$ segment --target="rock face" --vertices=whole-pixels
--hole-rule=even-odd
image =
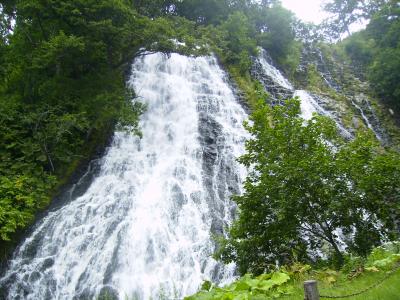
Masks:
[[[306,44],[303,48],[299,65],[297,71],[299,81],[302,82],[301,78],[307,78],[303,76],[307,73],[307,70],[310,65],[314,65],[317,71],[327,86],[337,92],[340,92],[342,89],[338,80],[336,79],[341,72],[336,72],[334,62],[331,61],[325,58],[323,53],[321,49],[310,44]]]
[[[266,100],[273,105],[280,104],[286,99],[294,97],[299,97],[301,101],[302,116],[306,119],[310,119],[313,113],[318,113],[334,119],[339,129],[345,137],[350,138],[352,135],[350,130],[346,129],[341,120],[338,112],[342,110],[341,106],[333,102],[328,98],[313,92],[305,90],[295,90],[292,84],[273,64],[272,60],[265,50],[260,49],[260,56],[253,58],[253,63],[251,71],[252,76],[262,84],[265,90],[271,96]]]
[[[369,95],[369,87],[367,83],[361,81],[354,73],[352,68],[344,63],[339,61],[334,55],[327,57],[320,48],[312,45],[305,45],[301,58],[301,62],[296,72],[296,78],[299,84],[307,88],[312,89],[312,93],[320,105],[327,111],[329,111],[333,118],[347,128],[348,131],[354,133],[355,129],[362,127],[368,128],[372,130],[378,140],[383,144],[389,144],[390,140],[388,135],[377,115],[376,111],[371,104],[373,100]],[[309,68],[313,66],[323,82],[322,86],[316,87],[310,86],[307,81]]]
[[[361,92],[353,96],[351,101],[353,105],[359,112],[366,126],[373,131],[376,137],[384,144],[389,143],[389,138],[387,133],[377,115],[375,110],[372,106],[369,97],[365,94]]]
[[[363,127],[368,128],[373,131],[378,140],[385,144],[389,143],[389,138],[377,115],[375,110],[371,104],[371,99],[367,96],[368,92],[368,85],[362,82],[351,73],[347,66],[338,62],[334,57],[326,58],[321,49],[311,45],[306,45],[303,50],[301,57],[301,61],[295,75],[296,80],[296,84],[292,84],[278,69],[274,64],[271,58],[265,50],[261,49],[258,57],[253,58],[251,73],[252,77],[260,82],[270,97],[267,101],[273,105],[277,104],[281,104],[283,100],[290,98],[294,96],[299,96],[303,102],[302,109],[308,110],[302,113],[309,118],[313,112],[328,116],[335,121],[339,129],[346,138],[351,138],[354,134],[356,129]],[[309,82],[309,69],[314,68],[315,75],[319,77],[318,82],[319,86],[312,86]],[[294,86],[301,89],[296,90]]]

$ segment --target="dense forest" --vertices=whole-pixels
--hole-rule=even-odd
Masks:
[[[141,136],[139,120],[146,108],[124,82],[134,57],[156,52],[168,54],[175,52],[193,56],[214,53],[242,92],[252,112],[252,124],[245,124],[252,137],[246,145],[247,153],[238,160],[252,171],[245,182],[245,194],[233,198],[239,208],[237,218],[226,237],[219,240],[220,248],[216,255],[225,262],[236,261],[241,274],[248,272],[260,274],[277,260],[286,265],[295,261],[311,262],[306,248],[329,247],[328,264],[341,268],[348,253],[364,256],[384,241],[398,239],[400,212],[400,157],[396,143],[382,145],[369,133],[361,129],[350,142],[341,137],[332,121],[327,118],[316,116],[305,124],[299,116],[299,100],[289,100],[282,106],[265,105],[268,96],[250,73],[253,57],[258,55],[259,47],[264,48],[287,76],[296,80],[302,54],[307,47],[326,47],[354,76],[369,83],[370,96],[378,99],[387,118],[400,123],[400,6],[397,0],[363,1],[330,0],[325,7],[332,17],[320,26],[304,24],[276,0],[153,0],[9,0],[0,2],[0,242],[2,259],[6,258],[26,228],[32,224],[38,212],[46,209],[61,187],[69,182],[73,173],[105,146],[116,128]],[[346,243],[347,253],[339,249],[335,237],[338,227],[350,237]],[[348,31],[352,24],[361,20],[368,23],[365,29],[352,34]],[[314,239],[302,239],[304,231],[311,233]]]

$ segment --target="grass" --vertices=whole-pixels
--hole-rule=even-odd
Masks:
[[[363,273],[358,277],[351,280],[343,275],[340,276],[336,283],[332,284],[325,282],[318,281],[319,292],[321,295],[332,296],[340,296],[347,295],[359,292],[373,285],[385,277],[386,273],[382,271],[374,273],[370,272]],[[399,269],[394,273],[381,284],[357,296],[346,298],[353,300],[400,300],[400,269]],[[288,296],[284,296],[278,299],[287,300],[304,300],[303,281],[294,281],[294,293]],[[326,299],[325,297],[320,299]]]
[[[365,258],[354,256],[348,256],[344,265],[339,272],[328,268],[313,268],[309,265],[298,263],[283,267],[279,270],[257,276],[245,275],[233,283],[222,288],[215,287],[203,289],[198,293],[187,298],[191,300],[259,300],[263,299],[304,300],[304,292],[303,283],[307,280],[316,280],[318,283],[319,295],[334,297],[339,299],[362,300],[400,300],[400,241],[386,243],[373,249],[371,253]],[[353,294],[360,294],[350,297],[345,297]],[[330,298],[321,297],[321,300]]]

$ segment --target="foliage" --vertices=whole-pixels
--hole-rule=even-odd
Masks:
[[[291,49],[296,49],[294,42],[294,32],[293,28],[294,22],[293,14],[283,8],[276,0],[266,0],[261,2],[244,0],[209,0],[205,1],[191,0],[183,1],[173,0],[145,1],[135,0],[134,4],[137,10],[143,14],[153,17],[165,16],[178,16],[196,23],[196,30],[190,34],[200,33],[225,64],[239,66],[242,74],[246,73],[250,66],[250,56],[257,54],[256,45],[264,46],[278,62],[283,64]],[[291,57],[291,64],[295,63]]]
[[[384,150],[366,134],[361,134],[353,141],[346,143],[342,140],[333,121],[325,117],[315,115],[310,121],[304,121],[299,115],[299,100],[288,100],[284,106],[269,107],[261,102],[250,117],[251,123],[244,125],[253,137],[245,143],[247,152],[238,161],[248,168],[249,174],[244,184],[245,192],[242,196],[233,197],[239,208],[239,216],[230,229],[229,238],[222,241],[222,248],[218,255],[225,262],[235,261],[238,265],[240,273],[250,272],[260,274],[278,259],[283,265],[295,260],[306,261],[319,254],[309,250],[327,248],[335,265],[343,265],[343,246],[349,251],[363,255],[367,254],[373,246],[379,244],[383,236],[392,237],[396,235],[394,220],[399,212],[397,192],[400,187],[399,176],[400,154]]]
[[[383,7],[373,18],[368,26],[366,31],[367,35],[375,41],[376,45],[372,62],[369,66],[368,78],[372,84],[377,95],[386,103],[392,106],[398,111],[400,111],[400,92],[399,87],[400,79],[398,69],[400,66],[400,8],[395,0],[394,2]]]
[[[300,55],[299,46],[294,40],[294,19],[292,14],[274,1],[263,1],[264,3],[259,3],[251,1],[241,1],[237,0],[230,3],[225,11],[226,17],[221,13],[217,22],[200,22],[201,25],[208,25],[200,28],[209,43],[225,65],[239,67],[241,75],[246,76],[250,68],[251,62],[251,56],[257,55],[257,45],[263,47],[281,64],[293,69],[297,66]],[[194,3],[197,1],[185,1],[181,4]],[[219,1],[221,5],[225,1]],[[208,20],[205,16],[204,20]]]
[[[49,198],[46,192],[49,185],[54,184],[54,177],[41,175],[39,178],[32,177],[31,174],[10,177],[2,176],[0,178],[0,194],[2,195],[0,199],[0,237],[4,240],[10,240],[10,234],[14,233],[18,228],[22,228],[27,225],[33,220],[36,210],[45,207],[49,202]]]
[[[307,65],[306,75],[307,83],[307,88],[311,90],[317,90],[321,91],[322,90],[326,90],[326,83],[321,76],[322,75],[318,72],[317,67],[315,64],[311,64]]]
[[[229,17],[220,27],[223,39],[221,45],[222,48],[227,50],[224,54],[225,62],[229,64],[238,64],[242,72],[247,71],[250,67],[251,62],[250,59],[250,55],[255,55],[257,52],[255,39],[250,38],[252,29],[249,23],[247,16],[240,12],[238,12],[229,16]]]
[[[229,4],[230,1],[222,0],[206,0],[202,1],[192,0],[188,0],[186,1],[176,1],[176,13],[179,15],[187,18],[201,24],[219,24],[223,20],[227,18],[229,14],[232,10]]]
[[[382,245],[376,248],[369,254],[367,258],[354,257],[346,256],[346,265],[340,270],[332,270],[325,267],[323,268],[313,267],[296,262],[290,265],[280,267],[279,271],[261,275],[254,278],[249,275],[245,275],[230,285],[222,288],[215,287],[211,282],[206,281],[197,294],[186,298],[187,299],[271,299],[273,295],[273,290],[265,295],[253,295],[250,289],[243,291],[238,289],[247,285],[243,283],[248,281],[261,285],[259,278],[269,278],[273,274],[277,272],[284,274],[291,278],[278,288],[287,292],[281,295],[276,294],[277,298],[299,300],[304,299],[304,290],[303,285],[305,280],[313,279],[318,281],[320,294],[329,295],[347,295],[361,291],[379,282],[386,276],[388,271],[392,271],[399,261],[399,242],[390,242]],[[358,296],[352,297],[352,299],[372,299],[391,299],[395,300],[400,290],[400,286],[396,284],[400,275],[399,270],[377,287]],[[391,263],[379,268],[373,266],[376,264],[381,264],[388,261],[392,261]]]
[[[235,282],[230,285],[221,288],[213,286],[208,282],[203,285],[201,291],[195,295],[184,298],[187,300],[193,300],[202,299],[202,300],[213,299],[275,299],[291,293],[291,289],[289,285],[290,276],[286,272],[280,271],[260,275],[259,277],[254,277],[249,274],[245,275]]]
[[[251,78],[250,74],[242,74],[240,68],[241,67],[230,66],[228,69],[229,73],[234,81],[238,86],[240,90],[244,93],[244,98],[245,96],[246,103],[251,109],[255,108],[260,98],[261,99],[266,99],[269,97],[266,93],[264,88],[260,82],[255,80]]]
[[[365,66],[369,64],[373,57],[373,48],[375,47],[375,43],[373,39],[369,39],[364,30],[359,32],[355,33],[347,39],[343,41],[342,47],[344,47],[346,53],[356,66],[365,70]]]
[[[328,12],[333,15],[330,19],[326,21],[328,29],[330,33],[331,37],[336,38],[340,37],[344,33],[350,34],[350,26],[355,23],[360,21],[360,19],[367,20],[371,18],[374,14],[382,8],[382,6],[391,1],[386,0],[366,0],[362,1],[354,0],[331,0],[324,3],[324,10]]]
[[[259,45],[266,49],[274,60],[281,64],[285,61],[286,57],[290,54],[292,50],[296,50],[296,45],[294,41],[295,36],[293,27],[294,17],[292,13],[280,5],[275,5],[271,8],[260,12],[264,13],[260,15],[260,19],[264,21],[262,25],[263,30],[259,34],[257,38]]]
[[[373,87],[377,95],[385,102],[399,112],[400,108],[400,90],[399,86],[400,78],[398,71],[400,67],[400,47],[395,48],[390,48],[382,50],[376,55],[373,63],[370,67],[369,76],[370,81],[373,83]]]
[[[375,267],[382,270],[391,270],[395,264],[400,262],[400,242],[397,241],[389,243],[380,246],[373,249],[367,260],[366,267]]]

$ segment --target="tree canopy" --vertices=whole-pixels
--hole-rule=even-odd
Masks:
[[[343,141],[334,122],[329,118],[315,115],[311,120],[305,121],[300,116],[299,100],[288,100],[285,105],[270,107],[261,101],[246,126],[252,137],[246,144],[247,153],[239,158],[240,163],[248,168],[249,173],[244,185],[245,190],[244,195],[233,197],[238,206],[238,218],[230,229],[229,238],[222,241],[222,248],[218,255],[226,262],[235,261],[238,265],[241,273],[250,272],[256,274],[262,273],[277,261],[284,264],[298,260],[309,261],[317,259],[322,254],[314,249],[324,250],[336,265],[342,265],[344,250],[361,255],[366,255],[374,245],[378,245],[385,238],[395,236],[396,227],[393,220],[399,217],[400,165],[400,157],[398,153],[383,149],[367,133],[362,133],[349,143]]]
[[[375,13],[376,13],[387,3],[391,0],[365,0],[361,1],[357,0],[331,0],[324,3],[324,10],[332,14],[332,17],[325,21],[329,28],[329,33],[332,37],[336,38],[340,37],[344,33],[350,34],[350,26],[356,22],[367,21],[371,19]]]

